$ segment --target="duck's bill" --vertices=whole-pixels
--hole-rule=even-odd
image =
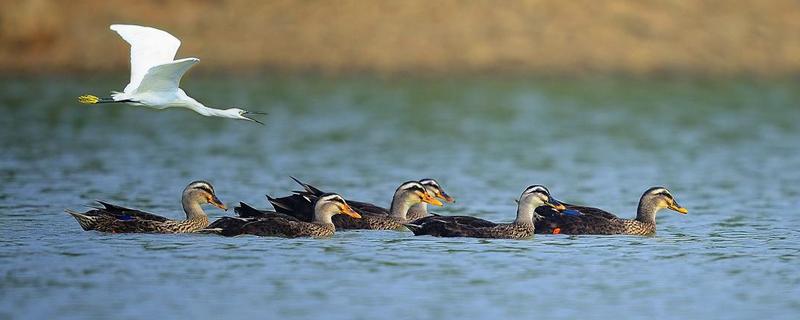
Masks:
[[[438,192],[437,192],[436,196],[439,198],[443,199],[444,201],[448,203],[452,203],[455,202],[455,199],[447,194],[446,192],[442,191]]]
[[[560,212],[567,209],[566,208],[560,201],[559,201],[553,198],[551,198],[545,203],[548,207],[549,206]]]
[[[682,214],[687,214],[689,210],[681,206],[676,203],[674,203],[668,207],[669,209],[673,210]]]
[[[341,208],[342,213],[353,218],[357,218],[355,219],[361,218],[361,215],[353,209],[348,205],[344,204],[346,205],[342,205]]]
[[[259,124],[264,125],[264,123],[256,119],[251,117],[253,115],[265,115],[268,113],[262,112],[245,111],[242,115],[244,118],[250,121],[255,122]]]
[[[422,193],[420,192],[418,193],[421,198],[423,202],[437,206],[442,206],[443,204],[441,201],[435,198],[427,193]]]
[[[210,201],[211,204],[223,210],[227,211],[227,206],[215,195],[213,195]]]

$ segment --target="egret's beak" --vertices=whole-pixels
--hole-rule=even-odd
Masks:
[[[669,209],[673,210],[682,214],[687,214],[689,210],[679,205],[677,202],[673,201],[668,207]]]
[[[216,195],[212,195],[211,200],[210,198],[209,203],[223,210],[227,211],[227,208],[223,202],[219,199],[218,199]]]
[[[450,196],[445,192],[441,190],[437,190],[436,193],[436,197],[440,198],[444,200],[448,203],[452,203],[456,200],[454,198]]]
[[[444,204],[443,203],[426,192],[426,193],[421,192],[417,192],[418,196],[422,199],[423,202],[438,206],[442,206]]]
[[[559,212],[566,210],[566,207],[559,201],[551,197],[549,197],[548,201],[545,202],[545,205],[549,206],[553,208]]]
[[[361,215],[350,207],[349,205],[345,204],[344,204],[340,206],[340,209],[342,213],[353,218],[361,218]]]
[[[253,122],[260,123],[258,124],[264,125],[264,123],[258,120],[247,116],[248,115],[265,115],[268,113],[260,112],[245,111],[242,115],[243,118]]]

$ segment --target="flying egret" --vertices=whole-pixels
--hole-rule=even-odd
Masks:
[[[125,87],[123,92],[112,92],[111,98],[99,98],[93,95],[83,95],[78,98],[79,102],[86,104],[111,103],[126,103],[137,106],[143,106],[158,109],[177,107],[187,108],[205,116],[238,119],[263,123],[246,115],[265,113],[251,112],[237,108],[221,109],[207,107],[186,94],[179,86],[182,77],[195,63],[200,62],[198,58],[186,58],[173,60],[181,43],[179,39],[164,31],[150,27],[115,24],[109,28],[116,32],[127,42],[131,45],[131,72],[130,83]]]

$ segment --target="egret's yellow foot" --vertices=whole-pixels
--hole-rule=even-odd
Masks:
[[[83,95],[77,98],[80,103],[87,104],[97,104],[100,100],[101,99],[96,96],[92,95]]]

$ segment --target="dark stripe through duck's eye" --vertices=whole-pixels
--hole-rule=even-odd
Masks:
[[[198,189],[206,192],[210,194],[214,194],[214,193],[213,189],[209,188],[209,186],[205,185],[198,185],[200,186],[196,186],[195,189]]]

